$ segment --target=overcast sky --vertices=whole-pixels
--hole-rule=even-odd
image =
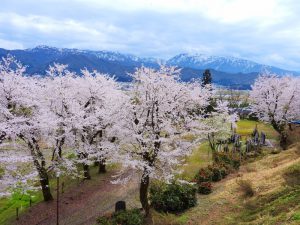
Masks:
[[[1,0],[0,7],[0,48],[13,49],[31,48],[40,45],[46,45],[60,47],[99,50],[109,50],[135,54],[139,56],[149,56],[165,58],[184,52],[239,57],[288,69],[300,71],[300,0],[72,0]]]

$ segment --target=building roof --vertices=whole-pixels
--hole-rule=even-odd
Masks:
[[[299,124],[300,126],[300,120],[293,120],[295,121],[291,121],[288,123],[295,124]]]

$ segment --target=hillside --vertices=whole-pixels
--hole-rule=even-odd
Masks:
[[[270,224],[299,224],[300,218],[300,190],[299,186],[300,166],[300,146],[295,145],[288,150],[274,155],[267,155],[256,161],[247,164],[241,167],[240,171],[215,185],[213,193],[207,196],[198,196],[198,205],[194,208],[180,215],[164,214],[159,214],[154,212],[154,224],[159,225],[168,225],[199,224],[203,225],[214,224],[234,225],[239,224],[259,225]],[[239,180],[245,180],[250,182],[255,192],[254,197],[243,197],[243,190],[239,186]],[[292,181],[288,181],[290,175]],[[299,184],[296,187],[295,183]]]
[[[163,214],[153,211],[153,224],[158,225],[183,225],[187,224],[200,225],[239,225],[243,224],[252,225],[269,225],[288,224],[295,225],[300,223],[300,139],[299,126],[288,133],[292,137],[290,141],[295,143],[290,145],[289,149],[285,151],[278,151],[277,141],[278,135],[271,127],[265,124],[259,123],[258,129],[267,133],[270,140],[275,144],[273,148],[265,148],[260,156],[256,158],[251,158],[244,162],[239,170],[222,181],[215,183],[211,194],[198,196],[198,205],[195,207],[179,215],[167,214]],[[194,152],[185,169],[185,173],[193,171],[207,159],[206,146],[204,145]],[[243,120],[238,123],[238,133],[245,137],[251,134],[254,125],[256,124],[252,121]],[[254,194],[253,196],[247,196],[249,189],[247,185],[242,187],[241,183],[248,183]]]

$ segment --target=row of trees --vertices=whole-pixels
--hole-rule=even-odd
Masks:
[[[53,199],[49,185],[49,175],[54,173],[55,175],[66,174],[73,176],[78,176],[77,166],[81,164],[84,179],[90,179],[89,167],[93,163],[99,164],[99,172],[105,172],[106,163],[116,162],[122,164],[122,169],[113,182],[125,182],[140,173],[140,201],[145,212],[149,213],[148,194],[149,181],[153,178],[170,182],[178,171],[178,166],[191,151],[192,146],[211,131],[215,132],[219,129],[206,122],[207,114],[206,109],[213,95],[211,85],[203,85],[198,81],[187,83],[180,82],[178,69],[163,66],[157,70],[142,67],[132,74],[133,86],[128,90],[123,90],[116,81],[112,78],[94,71],[82,70],[80,75],[70,72],[65,65],[55,64],[48,69],[46,77],[25,76],[25,68],[11,57],[7,57],[0,66],[0,132],[1,142],[5,139],[17,141],[21,141],[27,145],[26,149],[30,156],[30,161],[37,172],[45,202]],[[218,112],[223,115],[223,123],[231,121],[225,104],[219,104],[214,113]],[[192,142],[184,141],[183,136],[188,133],[195,135],[197,139]],[[7,175],[3,177],[13,179],[14,177]],[[15,157],[14,164],[18,161]]]
[[[80,75],[68,70],[66,65],[55,64],[48,69],[46,77],[26,76],[24,67],[12,57],[7,57],[0,65],[0,143],[6,140],[22,141],[27,146],[25,150],[30,154],[29,160],[34,168],[32,173],[37,174],[45,201],[53,200],[49,185],[49,175],[54,174],[58,176],[63,173],[72,176],[78,176],[78,165],[81,165],[84,179],[90,179],[89,165],[96,163],[99,167],[99,172],[105,172],[107,163],[118,163],[123,165],[118,177],[114,177],[114,182],[118,183],[127,181],[132,177],[140,176],[140,200],[145,213],[149,213],[148,189],[151,178],[167,181],[171,181],[178,172],[178,165],[182,163],[186,155],[190,154],[192,147],[201,140],[208,139],[212,149],[216,152],[216,139],[230,136],[230,128],[236,117],[229,114],[226,103],[216,101],[213,88],[210,84],[211,80],[210,76],[202,82],[196,81],[189,83],[182,83],[179,78],[179,70],[163,66],[157,70],[142,67],[132,74],[132,86],[129,90],[125,90],[112,78],[94,71],[82,70]],[[289,120],[299,117],[299,79],[293,78],[279,78],[275,76],[265,76],[258,79],[254,85],[250,95],[253,103],[252,108],[261,120],[270,122],[281,135],[284,141],[284,127]],[[197,138],[192,142],[186,141],[184,137],[188,133]],[[12,184],[17,178],[7,173],[2,179],[9,179]],[[20,160],[17,155],[10,160],[15,164]]]

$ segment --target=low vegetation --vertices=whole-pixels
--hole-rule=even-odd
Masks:
[[[253,188],[253,185],[251,181],[250,180],[246,180],[240,179],[241,180],[237,180],[238,187],[240,192],[242,192],[244,197],[250,197],[254,196],[255,192]]]
[[[175,213],[182,212],[196,205],[197,204],[196,193],[196,188],[191,184],[182,184],[175,182],[169,184],[165,184],[160,182],[156,182],[151,185],[150,190],[150,198],[151,206],[158,211]]]
[[[141,211],[140,209],[133,209],[129,210],[123,210],[116,212],[111,215],[103,216],[98,218],[97,220],[97,224],[102,225],[143,225],[144,223],[144,216]]]
[[[284,173],[283,176],[285,180],[287,185],[294,187],[300,185],[300,164],[296,164],[287,168]]]

